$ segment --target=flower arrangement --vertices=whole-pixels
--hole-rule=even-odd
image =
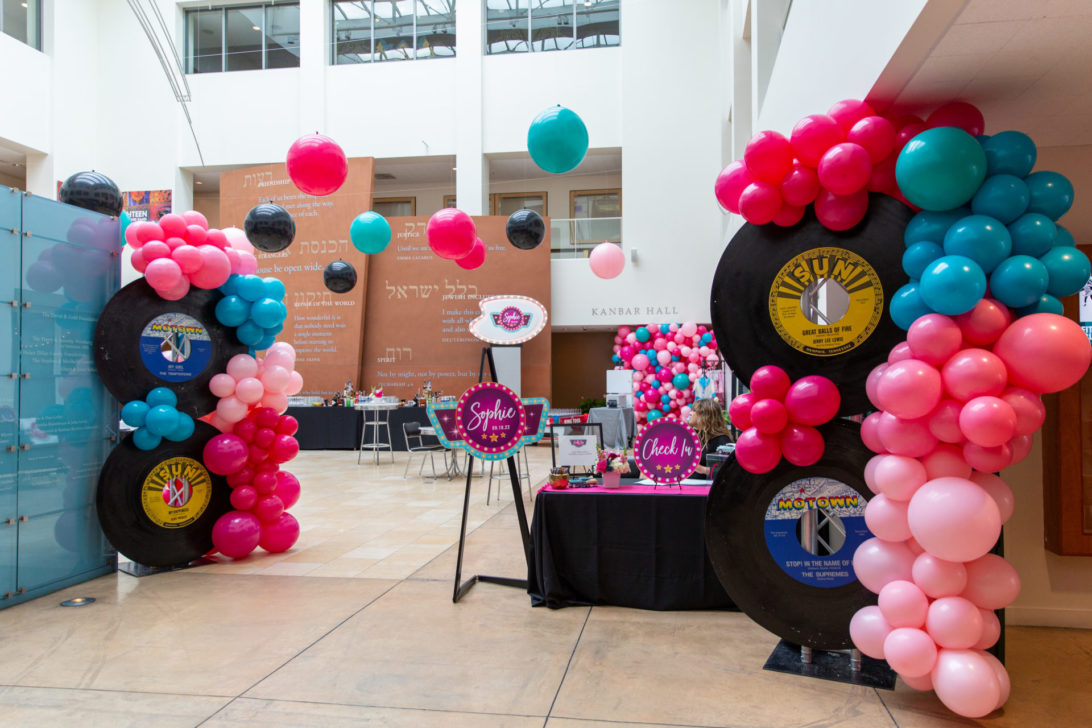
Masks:
[[[628,471],[629,467],[627,450],[623,449],[620,453],[616,451],[597,448],[598,460],[595,467],[595,472],[603,474],[609,471],[622,473]]]

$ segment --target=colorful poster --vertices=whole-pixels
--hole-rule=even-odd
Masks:
[[[147,221],[157,221],[172,211],[172,190],[143,190],[141,191],[123,191],[123,201],[124,209],[132,222]]]
[[[496,382],[483,382],[470,387],[462,396],[455,410],[456,425],[463,441],[463,447],[474,456],[485,459],[498,460],[508,457],[518,450],[527,428],[526,413],[519,396],[509,388]]]

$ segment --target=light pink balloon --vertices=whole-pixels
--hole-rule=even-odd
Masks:
[[[887,498],[898,501],[908,502],[913,495],[928,479],[926,469],[918,459],[910,457],[893,455],[882,455],[875,468],[874,479],[878,492],[883,493]]]
[[[972,468],[985,472],[998,472],[1009,466],[1012,462],[1013,451],[1010,445],[1006,443],[995,447],[986,447],[966,441],[963,445],[963,457]]]
[[[962,332],[954,320],[941,314],[929,314],[916,319],[907,332],[907,341],[915,358],[922,360],[936,367],[940,367],[953,355],[961,349],[963,341]]]
[[[857,549],[853,557],[853,568],[858,580],[868,590],[878,594],[885,585],[895,580],[910,580],[914,555],[904,543],[894,543],[875,538],[870,538],[862,543]]]
[[[849,629],[850,636],[855,646],[864,654],[875,659],[883,659],[883,642],[893,628],[885,619],[879,607],[875,605],[871,605],[862,608],[855,613],[850,622]]]
[[[913,352],[910,346],[905,340],[895,345],[891,350],[888,357],[888,363],[892,364],[913,358]]]
[[[284,393],[288,396],[293,396],[299,393],[302,389],[304,382],[301,374],[295,370],[290,373],[290,381]]]
[[[952,477],[969,478],[973,469],[963,460],[961,447],[946,443],[939,443],[933,452],[923,457],[921,461],[925,468],[929,480],[941,477]]]
[[[181,268],[171,257],[154,259],[146,266],[145,277],[149,285],[158,290],[168,290],[175,286],[181,278],[182,274]]]
[[[255,249],[246,236],[244,231],[235,227],[229,227],[222,230],[230,246],[235,249],[241,252],[247,252],[253,254]]]
[[[916,540],[911,537],[905,543],[907,547],[915,557],[915,558],[919,555],[925,551],[921,546]]]
[[[995,554],[987,554],[966,564],[968,583],[961,595],[979,607],[987,609],[1001,609],[1012,603],[1019,594],[1021,586],[1020,578],[1014,567],[1003,558]]]
[[[234,394],[236,386],[236,380],[228,374],[224,373],[215,374],[210,380],[209,385],[210,392],[218,397],[227,397]]]
[[[937,443],[937,438],[931,434],[925,418],[911,420],[899,418],[888,412],[882,412],[877,429],[880,440],[885,448],[891,453],[911,457],[921,457],[932,451]]]
[[[274,392],[283,393],[290,383],[290,372],[286,369],[280,366],[274,365],[266,365],[261,375],[261,382],[267,391]]]
[[[227,373],[237,382],[242,379],[249,377],[257,377],[259,368],[258,363],[253,357],[246,354],[238,354],[229,359],[226,369]]]
[[[216,409],[217,414],[225,421],[231,423],[239,422],[246,416],[249,406],[234,396],[229,396],[221,399],[218,403]]]
[[[982,636],[982,618],[979,608],[967,599],[957,596],[947,596],[936,599],[929,605],[925,629],[940,648],[965,649],[972,648]]]
[[[969,441],[984,447],[996,447],[1008,442],[1015,434],[1017,419],[1014,409],[1005,401],[999,397],[991,396],[981,396],[970,400],[962,408],[959,419],[960,429]]]
[[[657,352],[656,357],[657,362],[662,366],[666,366],[671,363],[671,353],[665,349],[662,349]]]
[[[973,649],[980,650],[986,650],[996,644],[1000,637],[1001,633],[1001,627],[999,619],[994,610],[983,609],[979,608],[979,611],[982,618],[982,632],[978,641],[973,647]]]
[[[884,639],[884,656],[890,667],[901,675],[917,677],[927,674],[932,670],[937,660],[937,648],[935,642],[925,631],[915,628],[904,627],[895,629]]]
[[[930,480],[918,490],[911,499],[908,511],[908,521],[913,536],[928,552],[948,561],[968,562],[981,557],[991,549],[1000,535],[1000,516],[996,503],[980,486],[966,479],[948,477]]]
[[[289,353],[281,349],[274,351],[272,347],[267,352],[263,360],[263,367],[278,366],[290,371],[294,366],[294,356],[290,356]]]
[[[955,319],[967,344],[973,346],[987,346],[992,344],[1011,323],[1012,317],[1008,308],[993,299],[982,298],[971,311],[958,315]]]
[[[1000,693],[995,709],[1003,706],[1008,699],[1011,691],[1011,680],[1004,665],[991,653],[976,648],[976,651],[990,664],[999,683]]]
[[[1012,453],[1010,466],[1023,461],[1031,452],[1034,442],[1034,435],[1019,435],[1014,437],[1007,443],[1010,448]]]
[[[880,455],[874,455],[866,464],[864,471],[864,477],[866,484],[873,493],[877,494],[881,493],[876,484],[875,477],[875,473],[876,469],[881,462],[884,456]]]
[[[927,613],[929,609],[929,600],[919,587],[910,581],[896,580],[885,585],[878,595],[878,605],[885,619],[893,628],[906,627],[920,628],[925,624]]]
[[[931,412],[939,403],[943,390],[940,373],[932,365],[920,360],[908,358],[891,363],[880,378],[876,388],[876,393],[882,409],[902,419],[911,420],[923,417]]]
[[[930,432],[941,441],[947,443],[959,444],[965,441],[963,434],[959,427],[958,419],[962,408],[962,403],[952,399],[942,399],[927,419]]]
[[[287,396],[283,394],[266,392],[260,401],[262,407],[269,407],[277,411],[278,414],[283,414],[288,407]]]
[[[643,354],[638,354],[633,357],[631,364],[632,363],[633,368],[639,371],[644,371],[649,367],[650,361],[647,355]]]
[[[999,703],[1001,692],[1000,684],[991,664],[978,651],[941,649],[931,674],[936,695],[946,707],[959,715],[970,718],[980,718],[992,712]]]
[[[158,291],[159,295],[165,300],[174,301],[180,300],[190,291],[190,282],[187,277],[181,276],[176,284],[170,288],[166,289],[162,289]]]
[[[265,393],[262,381],[254,377],[246,377],[239,380],[236,385],[235,396],[242,402],[248,404],[254,404],[260,401]]]
[[[930,674],[915,677],[899,674],[898,676],[906,686],[914,690],[924,692],[931,691],[933,688]]]
[[[1045,421],[1046,413],[1045,406],[1039,396],[1029,390],[1018,387],[1009,387],[999,396],[1013,408],[1017,418],[1015,435],[1029,435],[1034,433],[1042,427]]]
[[[887,452],[879,436],[879,424],[881,416],[881,412],[874,412],[866,417],[861,425],[861,439],[865,446],[874,453],[882,454]]]
[[[868,528],[875,536],[883,540],[893,542],[902,542],[909,538],[911,534],[907,520],[908,502],[889,499],[886,495],[880,494],[869,500],[865,510],[865,521]],[[909,625],[895,625],[899,626],[911,626]]]
[[[965,588],[967,581],[967,573],[963,563],[945,560],[924,551],[917,556],[912,567],[912,577],[914,582],[927,596],[935,599],[942,597],[959,595]]]
[[[593,273],[600,278],[611,279],[620,275],[625,266],[625,254],[619,245],[613,243],[605,242],[594,247],[589,255],[589,264]]]
[[[228,422],[221,417],[214,411],[205,418],[201,419],[217,429],[222,433],[231,433],[235,424]]]
[[[182,273],[188,275],[197,271],[203,264],[203,259],[197,247],[190,245],[184,245],[177,248],[171,253],[171,257],[179,266]]]
[[[877,409],[882,409],[878,399],[877,391],[877,387],[881,377],[889,365],[889,363],[885,361],[873,368],[866,380],[866,393],[869,400]]]
[[[239,251],[239,265],[238,270],[232,270],[232,273],[236,273],[242,275],[254,274],[257,270],[258,264],[254,254],[243,251]]]
[[[1002,360],[992,352],[982,349],[965,349],[952,356],[942,367],[941,374],[945,389],[951,397],[961,402],[966,402],[978,396],[996,396],[1002,393],[1008,385],[1008,373]]]

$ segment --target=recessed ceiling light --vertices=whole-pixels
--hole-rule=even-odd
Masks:
[[[452,167],[452,170],[453,172],[456,171],[457,168],[456,167]]]
[[[194,183],[198,185],[204,184],[203,183],[203,181],[199,180],[195,180]]]
[[[260,31],[260,27],[256,25],[252,25],[252,29],[256,31]]]

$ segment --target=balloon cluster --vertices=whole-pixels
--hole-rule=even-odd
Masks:
[[[486,252],[485,245],[476,234],[476,227],[470,215],[456,208],[444,208],[431,215],[426,227],[426,234],[429,246],[435,254],[442,258],[455,261],[458,266],[467,270],[476,269],[484,263]]]
[[[717,359],[715,336],[706,326],[700,326],[693,322],[649,325],[633,328],[621,326],[616,334],[612,361],[617,368],[634,370],[633,379],[634,409],[637,422],[651,422],[664,416],[686,420],[690,413],[690,405],[694,400],[693,384],[699,377],[704,363]]]
[[[132,437],[132,442],[137,448],[147,451],[152,450],[159,446],[163,438],[176,442],[184,441],[192,435],[195,429],[194,420],[187,414],[177,410],[177,397],[173,391],[162,386],[150,391],[144,400],[132,400],[123,406],[121,412],[122,421],[129,426],[135,428]]]
[[[287,397],[297,394],[303,387],[303,378],[294,368],[296,354],[291,345],[285,342],[277,342],[269,348],[264,358],[260,360],[246,354],[235,355],[228,362],[226,372],[214,375],[209,382],[209,390],[220,399],[208,422],[223,432],[231,432],[234,426],[245,418],[252,407],[270,408],[277,413],[283,413],[287,408]]]
[[[1017,597],[1021,583],[1015,570],[1004,558],[990,553],[1014,507],[1012,490],[995,472],[1025,458],[1046,413],[1038,395],[1063,390],[1080,380],[1092,359],[1092,349],[1080,326],[1063,316],[1043,312],[1012,320],[1008,309],[992,299],[983,299],[970,312],[954,318],[936,314],[923,315],[910,326],[906,341],[894,346],[888,361],[877,366],[866,382],[870,399],[881,411],[868,416],[862,426],[862,439],[877,455],[868,463],[864,480],[875,494],[865,509],[865,521],[875,537],[860,545],[852,563],[859,582],[880,597],[878,605],[863,608],[853,617],[849,634],[864,654],[885,659],[913,689],[933,689],[948,708],[966,717],[981,717],[1003,704],[1009,693],[1009,678],[1001,663],[984,651],[997,641],[1001,628],[993,611],[1007,606]]]
[[[230,240],[227,231],[209,228],[206,218],[198,211],[187,211],[180,214],[168,213],[157,222],[146,221],[130,224],[125,231],[125,239],[133,248],[132,263],[161,297],[167,300],[181,300],[192,286],[208,289],[217,288],[224,284],[232,274],[249,274],[257,271],[257,261],[253,254],[253,248],[242,233]]]
[[[255,350],[264,350],[273,345],[276,335],[282,331],[288,308],[283,302],[286,292],[283,282],[274,277],[263,278],[253,274],[238,275],[232,274],[219,288],[225,295],[216,303],[215,314],[218,321],[225,326],[236,328],[236,338],[243,344]]]
[[[825,441],[816,427],[832,420],[841,405],[841,396],[836,384],[823,376],[806,376],[793,383],[783,369],[771,365],[756,369],[749,383],[750,391],[735,398],[728,409],[733,426],[743,431],[736,443],[735,454],[737,462],[748,472],[759,474],[769,472],[784,458],[797,467],[809,466],[819,461],[825,450]]]
[[[232,487],[231,502],[234,509],[221,516],[214,525],[212,536],[215,547],[223,554],[235,559],[243,558],[259,546],[272,553],[284,552],[295,543],[299,534],[299,525],[295,517],[286,512],[299,500],[300,488],[298,480],[290,473],[280,470],[280,466],[295,457],[300,447],[293,436],[299,427],[294,417],[278,415],[276,409],[259,406],[236,424],[233,432],[218,435],[209,440],[203,451],[203,460],[210,471],[227,477],[228,484]]]

